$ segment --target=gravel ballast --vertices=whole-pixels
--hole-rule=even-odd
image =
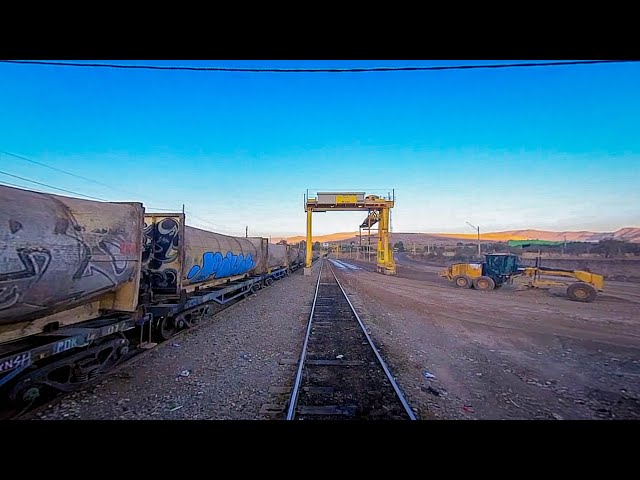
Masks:
[[[316,262],[311,276],[303,276],[301,270],[283,279],[205,320],[200,327],[168,341],[150,351],[132,364],[124,367],[98,384],[55,400],[43,411],[34,415],[35,418],[50,419],[280,419],[287,404],[303,342],[317,278],[319,262]]]

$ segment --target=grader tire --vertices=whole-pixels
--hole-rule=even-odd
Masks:
[[[495,289],[495,282],[490,277],[484,276],[480,276],[473,281],[473,285],[475,289],[482,291],[487,291]]]
[[[581,282],[577,282],[570,285],[567,289],[567,294],[568,298],[574,301],[585,302],[592,302],[596,298],[597,294],[596,289],[587,283]]]
[[[454,277],[453,281],[455,286],[461,288],[471,288],[472,284],[471,280],[467,276],[463,275],[459,275],[459,276]]]

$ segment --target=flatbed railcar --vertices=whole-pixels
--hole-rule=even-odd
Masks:
[[[31,402],[46,393],[70,391],[94,379],[131,356],[134,351],[151,347],[196,324],[210,313],[212,302],[222,305],[255,292],[303,266],[305,248],[286,245],[275,245],[260,237],[243,238],[224,235],[187,226],[185,213],[145,213],[143,204],[136,202],[97,202],[0,186],[0,401],[7,399],[18,404]]]

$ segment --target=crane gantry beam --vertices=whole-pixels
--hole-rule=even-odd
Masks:
[[[363,192],[318,192],[316,198],[305,197],[305,210],[307,214],[307,226],[306,257],[304,275],[310,275],[312,259],[312,212],[341,211],[367,211],[367,217],[363,223],[365,227],[379,222],[378,234],[377,271],[389,275],[395,275],[396,269],[392,251],[389,244],[389,217],[390,209],[396,205],[392,198],[387,199],[374,195],[367,195]]]

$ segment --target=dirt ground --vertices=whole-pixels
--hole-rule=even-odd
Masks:
[[[352,266],[334,269],[419,419],[640,419],[640,284],[607,281],[604,293],[591,304],[572,302],[556,292],[538,291],[516,291],[511,285],[490,293],[458,289],[436,274],[443,268],[398,259],[398,276],[384,276],[375,272],[375,264],[344,258],[339,259]],[[317,276],[307,277],[296,274],[221,312],[213,321],[153,351],[149,355],[96,386],[54,401],[37,419],[268,419],[281,418],[295,375]]]
[[[339,259],[361,269],[335,269],[338,277],[352,297],[412,406],[423,419],[640,419],[640,284],[609,281],[605,287],[608,294],[600,294],[592,304],[569,301],[561,291],[530,290],[516,291],[514,285],[490,292],[458,289],[437,274],[443,267],[426,266],[403,258],[398,260],[397,276],[384,276],[376,273],[374,264],[346,258]]]

